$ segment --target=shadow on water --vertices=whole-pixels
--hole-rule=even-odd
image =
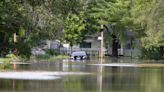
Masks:
[[[104,66],[103,64],[123,63],[127,64],[134,62],[135,64],[138,60],[123,59],[110,59],[112,58],[101,59],[95,58],[97,59],[92,59],[88,61],[79,61],[63,60],[52,62],[40,62],[29,65],[19,65],[19,67],[17,67],[17,71],[48,71],[55,72],[53,71],[64,72],[82,72],[93,73],[90,75],[76,75],[62,76],[60,79],[56,80],[28,80],[0,79],[0,92],[163,92],[164,88],[163,89],[164,83],[164,67],[160,66],[160,67],[153,66],[153,67],[138,67],[116,66]],[[93,64],[101,64],[99,65],[91,65]],[[146,63],[148,62],[146,61],[142,61]],[[142,65],[144,64],[140,63],[138,63]]]

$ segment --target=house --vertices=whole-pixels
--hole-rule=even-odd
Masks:
[[[46,41],[48,48],[49,49],[58,49],[63,46],[59,40],[48,40]]]
[[[38,45],[37,47],[32,48],[31,54],[32,53],[34,55],[42,55],[46,54],[46,51],[44,50],[49,49],[54,49],[56,51],[60,52],[60,48],[64,46],[59,42],[61,41],[56,40],[52,41],[54,40],[47,40],[45,41],[41,41]]]
[[[129,31],[128,30],[125,34],[127,35],[127,40],[126,42],[122,42],[119,44],[118,53],[119,55],[124,56],[136,57],[137,56],[140,54],[140,42],[139,40],[135,38],[133,33]],[[92,55],[98,55],[100,51],[100,47],[101,43],[99,39],[98,41],[98,37],[101,35],[98,33],[97,34],[91,35],[87,35],[85,39],[81,44],[80,42],[80,49],[85,50],[91,54]],[[108,47],[104,47],[104,54],[111,55],[112,53],[112,44],[108,45]]]
[[[91,56],[99,56],[100,52],[101,45],[101,41],[97,38],[100,36],[99,32],[98,34],[90,35],[86,35],[85,40],[84,38],[83,42],[80,43],[79,48],[84,51],[85,51]],[[104,51],[105,53],[105,49],[104,47]]]

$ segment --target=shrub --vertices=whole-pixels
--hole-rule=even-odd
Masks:
[[[59,54],[57,50],[53,49],[47,49],[46,52],[46,54],[53,56],[54,55],[58,55]]]
[[[23,58],[30,58],[31,54],[31,50],[30,46],[27,45],[29,44],[22,44],[18,46],[19,51],[19,55]]]
[[[154,47],[150,48],[142,48],[141,50],[141,54],[140,58],[144,59],[143,58],[149,59],[153,59],[158,60],[163,58],[163,53],[162,55],[161,51],[159,47]]]
[[[2,64],[0,64],[0,69],[11,69],[11,65],[9,60],[4,60],[4,63]]]
[[[51,57],[47,54],[43,55],[36,55],[35,57],[38,59],[49,59]]]

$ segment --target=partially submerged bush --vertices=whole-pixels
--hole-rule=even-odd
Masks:
[[[50,57],[51,56],[46,54],[44,55],[37,55],[35,56],[37,60],[38,59],[49,59]]]
[[[53,56],[54,55],[58,55],[59,54],[57,50],[53,49],[47,49],[46,52],[46,54]]]
[[[54,56],[48,59],[50,60],[47,61],[53,61],[61,59],[68,59],[70,57],[66,55],[57,55],[59,56]]]
[[[11,69],[12,67],[11,66],[13,65],[11,65],[9,60],[4,60],[2,65],[1,63],[0,65],[0,69],[4,69],[2,70],[7,69]]]
[[[141,54],[140,58],[153,59],[158,60],[163,58],[163,54],[164,54],[162,50],[161,51],[161,47],[153,47],[151,48],[142,48],[141,50]]]
[[[8,58],[17,59],[17,56],[13,54],[7,54],[6,57]]]

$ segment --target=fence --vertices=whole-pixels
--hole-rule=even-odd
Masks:
[[[60,53],[62,54],[66,54],[70,55],[72,53],[70,52],[78,51],[85,51],[88,55],[93,56],[99,56],[100,49],[96,48],[98,49],[85,48],[72,48],[72,51],[71,51],[70,47],[69,49],[64,48],[60,48]]]
[[[132,57],[130,56],[135,57],[136,57],[140,54],[140,50],[136,49],[118,49],[118,55],[125,56],[127,56]],[[100,52],[100,48],[74,48],[73,47],[72,52],[77,51],[84,51],[88,53],[86,54],[89,54],[91,56],[99,56]],[[65,54],[70,55],[71,53],[71,49],[61,48],[60,47],[60,52],[61,54]],[[104,54],[107,55],[111,55],[112,53],[112,49],[106,50],[104,48]]]

